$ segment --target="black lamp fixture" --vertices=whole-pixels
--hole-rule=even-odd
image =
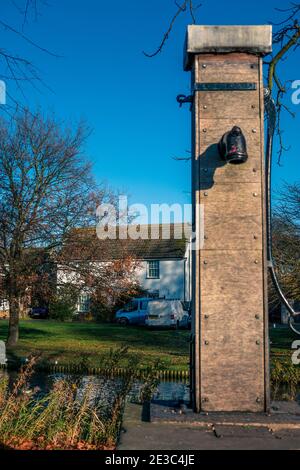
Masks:
[[[231,131],[224,134],[218,145],[220,156],[221,154],[222,159],[229,163],[238,164],[246,162],[248,158],[246,140],[240,127],[234,126]]]

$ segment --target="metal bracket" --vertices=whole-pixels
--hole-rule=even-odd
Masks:
[[[194,97],[193,95],[187,96],[182,94],[177,96],[176,100],[179,104],[179,105],[181,108],[183,104],[188,103],[193,103]]]
[[[257,84],[255,83],[243,82],[245,83],[236,83],[232,82],[230,83],[196,83],[195,86],[194,90],[197,91],[249,91],[256,90],[257,88]]]

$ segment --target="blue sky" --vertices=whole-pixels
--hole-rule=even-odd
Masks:
[[[12,33],[0,31],[0,41],[9,49],[29,57],[39,69],[44,80],[53,91],[44,88],[39,92],[26,85],[25,90],[28,104],[55,112],[60,118],[67,121],[85,118],[93,130],[86,149],[88,155],[94,163],[94,171],[96,178],[129,195],[131,203],[175,203],[186,204],[190,202],[190,167],[188,163],[174,161],[171,157],[185,155],[190,146],[190,114],[187,106],[180,110],[175,100],[178,93],[189,94],[190,74],[182,70],[183,45],[186,25],[189,21],[184,15],[179,19],[162,54],[150,60],[142,54],[142,50],[151,51],[157,46],[175,9],[174,0],[116,0],[112,1],[96,0],[51,0],[40,7],[38,21],[31,20],[25,28],[25,33],[37,43],[64,57],[54,58],[26,44]],[[216,1],[203,0],[197,19],[199,24],[262,24],[281,17],[273,9],[288,7],[288,2],[276,0],[243,2],[239,0]],[[274,186],[280,186],[283,180],[295,181],[298,177],[300,106],[290,104],[291,108],[299,114],[294,120],[286,113],[283,119],[285,141],[292,147],[284,156],[283,167],[274,166]],[[19,29],[23,21],[13,5],[7,0],[1,10],[1,18]],[[285,62],[281,68],[283,76],[292,79],[300,79],[299,61],[300,51],[297,51],[293,59]],[[9,91],[18,96],[13,84],[8,84]],[[20,4],[24,0],[14,0]]]

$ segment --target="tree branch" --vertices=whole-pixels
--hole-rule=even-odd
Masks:
[[[156,50],[152,53],[148,53],[143,50],[143,54],[147,57],[151,58],[159,54],[162,50],[171,33],[176,22],[181,13],[185,13],[188,10],[193,23],[196,23],[196,19],[195,14],[196,10],[202,6],[200,3],[196,7],[193,0],[184,0],[183,4],[179,4],[176,0],[175,5],[177,6],[177,10],[173,16],[169,24],[168,28],[164,34],[160,44]]]

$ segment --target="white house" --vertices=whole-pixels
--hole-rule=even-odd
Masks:
[[[137,262],[137,267],[134,272],[134,276],[139,285],[149,296],[170,299],[176,299],[188,302],[191,300],[191,265],[190,246],[189,242],[191,227],[183,224],[173,224],[169,225],[158,225],[136,226],[136,233],[141,232],[143,238],[134,237],[127,240],[112,239],[106,240],[101,240],[92,246],[97,247],[93,253],[90,269],[95,265],[99,267],[99,263],[105,265],[114,260],[122,259],[124,253],[133,257]],[[56,281],[58,286],[68,282],[81,283],[75,271],[64,269],[60,266],[56,266],[55,273]],[[90,309],[90,295],[84,285],[82,285],[81,294],[78,300],[77,311],[81,313],[88,313]],[[9,306],[7,300],[0,298],[0,317],[7,317]],[[82,231],[97,240],[96,230],[89,228]],[[73,261],[81,263],[75,257]]]
[[[191,261],[189,240],[183,236],[182,238],[175,238],[177,229],[183,226],[176,224],[171,226],[170,235],[170,239],[164,239],[160,237],[158,240],[148,240],[146,244],[144,240],[136,240],[137,244],[136,249],[136,257],[139,261],[139,266],[136,272],[136,278],[142,288],[152,296],[163,297],[167,299],[176,299],[189,302],[191,299]],[[176,235],[180,236],[180,232]]]
[[[137,231],[143,233],[143,238],[139,238],[124,240],[115,239],[99,240],[99,252],[94,254],[94,258],[93,263],[109,263],[108,255],[111,260],[121,259],[124,254],[124,250],[137,261],[137,267],[134,274],[136,280],[141,288],[147,292],[149,296],[170,299],[176,299],[188,302],[191,300],[191,262],[189,236],[190,226],[188,229],[182,224],[170,224],[172,225],[138,226]],[[89,295],[83,285],[82,293],[79,299],[77,308],[79,313],[87,313],[89,310]],[[63,284],[65,277],[65,273],[60,273],[58,268],[58,282]],[[92,236],[96,236],[95,229]],[[145,232],[148,234],[145,239]]]

